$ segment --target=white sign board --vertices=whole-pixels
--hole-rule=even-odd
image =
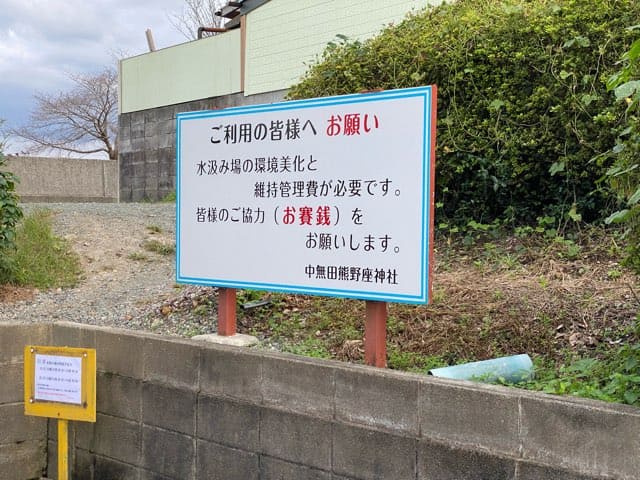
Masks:
[[[50,401],[59,403],[78,404],[82,404],[82,358],[65,356],[35,354],[35,363],[34,396],[35,401]]]
[[[411,303],[427,303],[429,297],[432,243],[436,97],[435,86],[182,114],[177,117],[177,282]]]

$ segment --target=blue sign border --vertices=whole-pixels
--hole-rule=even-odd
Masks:
[[[356,94],[258,105],[234,107],[219,110],[177,113],[176,119],[176,283],[182,283],[230,288],[249,289],[370,300],[420,304],[429,303],[429,278],[431,270],[432,254],[431,236],[433,191],[432,172],[434,167],[433,148],[435,127],[432,123],[435,117],[431,115],[435,107],[434,86],[412,88],[361,94]],[[181,209],[181,136],[182,122],[197,119],[223,117],[232,115],[294,110],[323,106],[377,102],[412,97],[423,97],[424,130],[422,150],[423,174],[422,222],[421,267],[420,295],[410,295],[374,292],[369,291],[314,287],[256,282],[231,281],[221,279],[189,277],[180,275],[181,246],[180,241]]]

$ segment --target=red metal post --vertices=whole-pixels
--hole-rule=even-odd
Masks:
[[[225,336],[231,336],[236,334],[236,289],[232,288],[218,288],[218,335]]]
[[[379,301],[366,301],[365,345],[365,363],[368,365],[384,368],[386,367],[386,334],[387,310],[387,303]]]

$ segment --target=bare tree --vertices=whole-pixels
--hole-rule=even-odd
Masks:
[[[115,68],[107,67],[97,73],[84,75],[68,75],[75,85],[71,90],[55,94],[39,93],[35,94],[36,106],[31,113],[27,124],[19,128],[11,129],[10,133],[26,140],[30,145],[26,152],[32,153],[50,150],[60,150],[76,154],[86,155],[104,152],[111,159],[117,159],[116,137],[117,133],[117,73]]]
[[[170,18],[172,25],[189,40],[193,40],[198,38],[198,27],[223,27],[225,18],[215,15],[215,12],[221,9],[227,2],[224,0],[184,0],[185,4],[181,13],[172,15]]]

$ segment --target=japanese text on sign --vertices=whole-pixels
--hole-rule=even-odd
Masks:
[[[49,401],[61,403],[78,404],[82,404],[82,359],[77,357],[35,354],[34,399],[38,401]]]
[[[378,93],[327,98],[178,115],[177,176],[177,281],[240,288],[252,288],[414,303],[427,303],[430,285],[435,131],[435,86]]]

